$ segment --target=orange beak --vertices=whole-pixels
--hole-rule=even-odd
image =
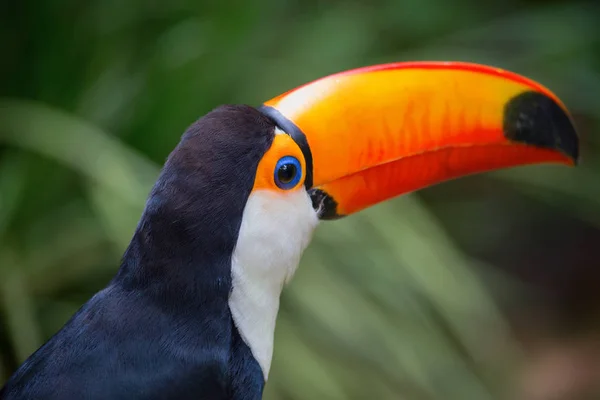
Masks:
[[[578,137],[567,109],[554,94],[539,84],[513,73],[490,67],[465,63],[418,62],[380,65],[348,71],[323,78],[285,93],[266,102],[262,108],[283,130],[294,138],[304,152],[307,170],[306,185],[321,219],[332,219],[351,214],[388,199],[438,183],[470,174],[529,164],[549,163],[576,164],[578,157]]]

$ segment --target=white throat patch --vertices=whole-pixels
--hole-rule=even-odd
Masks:
[[[312,206],[311,200],[306,191],[301,189],[288,192],[274,192],[263,190],[252,192],[245,207],[238,239],[232,258],[232,292],[229,299],[229,304],[235,325],[261,367],[266,382],[272,359],[275,324],[278,311],[281,292],[285,283],[289,282],[298,266],[302,254],[310,242],[314,230],[318,224],[317,215]]]

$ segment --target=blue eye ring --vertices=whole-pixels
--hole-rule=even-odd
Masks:
[[[297,186],[302,176],[302,167],[300,161],[296,158],[292,156],[283,156],[276,164],[274,174],[274,181],[278,188],[285,190],[290,190]]]

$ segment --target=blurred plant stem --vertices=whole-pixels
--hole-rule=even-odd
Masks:
[[[5,318],[5,324],[8,328],[8,333],[18,362],[22,362],[42,344],[43,338],[38,325],[35,308],[35,302],[32,298],[28,288],[27,283],[23,278],[18,258],[14,251],[3,247],[0,252],[1,257],[0,261],[5,268],[3,270],[3,277],[0,289],[0,294],[2,294],[2,307]]]

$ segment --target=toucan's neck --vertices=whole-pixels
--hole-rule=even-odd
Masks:
[[[200,210],[192,205],[196,199],[188,197],[188,191],[171,186],[168,197],[161,186],[157,185],[151,195],[129,246],[123,257],[122,266],[117,277],[124,285],[155,292],[161,296],[170,295],[178,299],[184,294],[202,302],[221,302],[226,306],[231,286],[231,258],[235,245],[241,219],[241,212],[237,219],[234,214],[229,218],[221,218],[207,210]]]
[[[187,211],[176,206],[182,202],[173,201],[174,192],[169,193],[169,201],[165,201],[162,190],[158,187],[154,190],[123,259],[122,265],[113,283],[151,299],[152,304],[165,309],[165,315],[180,316],[177,322],[182,330],[187,320],[195,333],[191,336],[193,341],[221,355],[226,355],[223,366],[212,359],[205,360],[207,366],[228,372],[224,384],[230,399],[261,399],[265,381],[263,371],[236,325],[228,302],[232,289],[231,265],[239,227],[235,223],[235,218],[228,221],[214,214],[208,215],[201,212],[184,215]],[[195,329],[203,326],[211,329]]]

